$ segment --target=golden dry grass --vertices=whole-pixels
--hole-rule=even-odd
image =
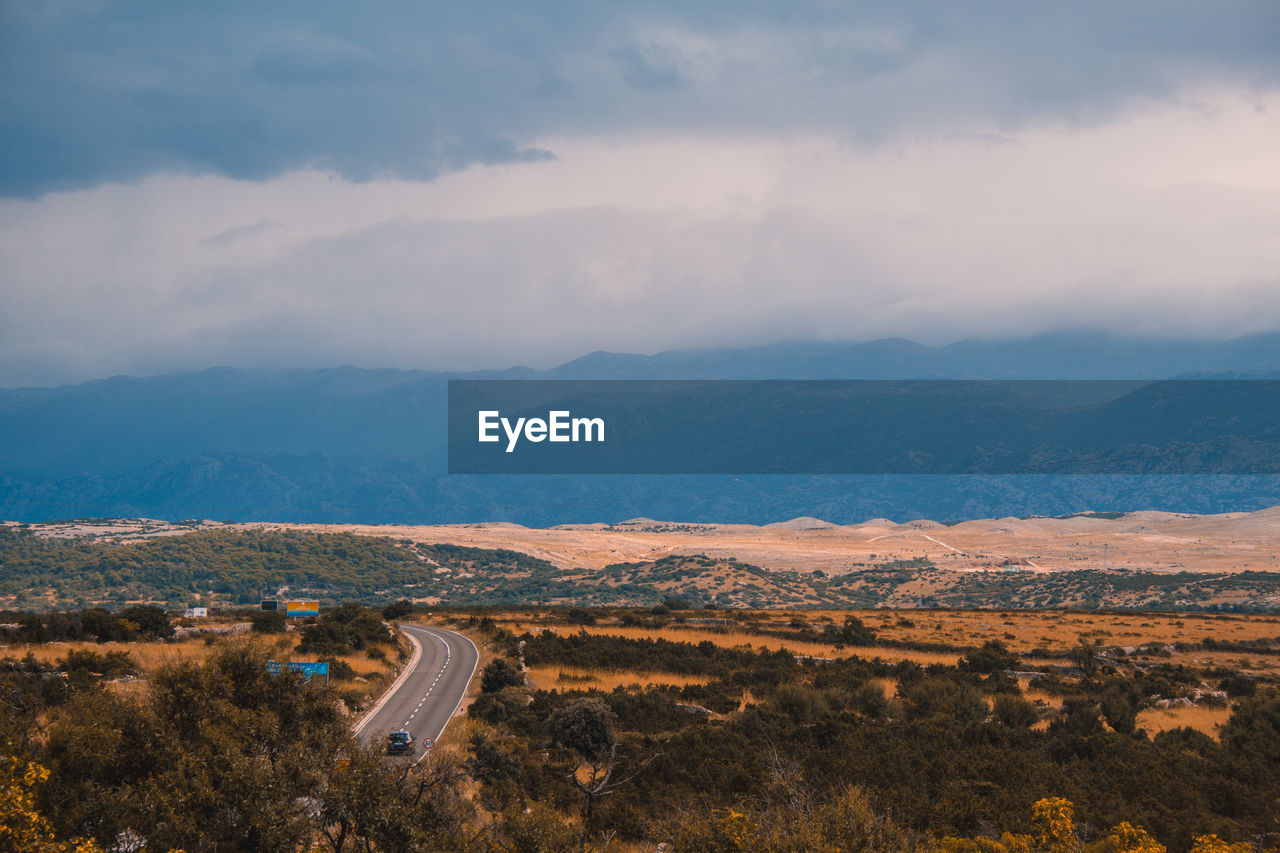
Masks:
[[[1196,667],[1213,667],[1233,669],[1249,674],[1262,675],[1274,675],[1280,672],[1280,656],[1270,655],[1252,655],[1247,653],[1219,651],[1212,652],[1198,650],[1189,652],[1174,652],[1166,662]]]
[[[1133,613],[1086,613],[1047,611],[858,611],[857,615],[884,638],[974,646],[995,637],[1017,652],[1042,647],[1065,652],[1083,635],[1108,645],[1137,646],[1149,643],[1198,642],[1208,636],[1221,641],[1239,641],[1280,636],[1280,617],[1269,615],[1241,615]],[[798,654],[819,657],[857,656],[891,661],[910,660],[922,664],[956,664],[958,653],[924,652],[877,647],[836,647],[822,643],[792,641],[753,633],[750,626],[768,630],[781,630],[796,616],[818,627],[827,620],[839,624],[849,611],[755,611],[760,618],[735,631],[671,623],[659,629],[617,625],[571,626],[542,623],[528,612],[496,617],[514,632],[549,630],[566,634],[584,631],[592,635],[608,635],[632,638],[662,638],[676,642],[700,643],[704,641],[726,647],[741,646],[773,650],[785,648]],[[609,690],[617,686],[696,683],[698,679],[638,672],[616,672],[548,666],[535,668],[530,674],[538,687],[554,690],[593,687]],[[1138,726],[1153,734],[1187,726],[1216,738],[1221,725],[1229,718],[1230,708],[1197,707],[1143,710],[1138,716]],[[1224,667],[1262,674],[1280,672],[1280,657],[1236,652],[1195,650],[1158,658],[1162,662],[1201,667]],[[1018,679],[1024,697],[1051,713],[1061,708],[1061,697],[1035,688],[1035,679]],[[892,678],[875,679],[887,696],[894,697],[897,685]],[[1058,664],[1062,659],[1026,658],[1028,665]],[[758,701],[749,693],[744,693],[739,709]],[[1043,719],[1032,728],[1045,730],[1051,721]]]
[[[1082,636],[1109,646],[1141,646],[1147,644],[1198,643],[1205,638],[1233,642],[1280,637],[1280,615],[1232,614],[1097,613],[1053,611],[923,611],[882,609],[867,611],[821,610],[753,611],[759,618],[750,624],[765,630],[782,630],[796,617],[817,628],[829,623],[839,624],[848,615],[856,615],[882,639],[958,646],[978,646],[990,639],[999,640],[1016,653],[1040,649],[1064,655]],[[659,637],[686,642],[710,641],[718,645],[746,645],[764,649],[788,648],[803,656],[832,657],[857,654],[891,661],[912,660],[921,663],[954,663],[958,656],[940,653],[901,651],[886,648],[837,650],[829,644],[786,640],[756,635],[749,625],[726,632],[700,627],[671,624],[661,629],[599,625],[586,627],[590,633],[606,632],[621,637]],[[1244,669],[1253,673],[1280,672],[1280,658],[1227,652],[1189,652],[1189,658],[1235,662],[1245,657]],[[558,623],[546,624],[547,615],[526,613],[496,614],[494,619],[519,634],[527,630],[577,631]],[[1183,654],[1174,652],[1175,663]]]
[[[898,684],[898,680],[894,678],[885,677],[883,678],[875,678],[869,679],[869,682],[879,685],[883,694],[887,697],[892,697],[896,695]]]
[[[999,639],[1013,651],[1029,651],[1036,648],[1065,649],[1075,645],[1081,635],[1115,646],[1138,646],[1150,643],[1197,643],[1206,638],[1232,642],[1280,637],[1280,615],[1126,613],[1102,613],[1045,611],[943,611],[873,610],[854,613],[885,639],[977,646],[989,639]],[[778,614],[775,619],[779,624],[796,615],[813,622],[828,619],[838,624],[848,612],[844,611],[797,611]]]
[[[923,651],[866,646],[846,646],[840,652],[839,656],[848,657],[856,656],[867,659],[873,659],[877,658],[889,662],[910,661],[925,666],[936,663],[952,666],[957,664],[961,655],[956,653]]]
[[[1182,708],[1160,709],[1153,708],[1140,712],[1137,718],[1137,725],[1153,735],[1159,732],[1182,727],[1190,727],[1216,738],[1218,734],[1218,728],[1229,718],[1231,711],[1229,707],[1215,708],[1200,706]]]
[[[684,627],[673,624],[660,629],[631,626],[610,625],[578,626],[521,624],[513,628],[516,632],[545,630],[567,635],[584,631],[595,636],[607,635],[636,639],[666,639],[671,641],[697,644],[705,641],[724,647],[749,647],[757,649],[776,650],[784,648],[797,654],[816,657],[835,657],[839,654],[834,646],[824,643],[791,641],[758,635],[743,631],[718,631],[695,627]]]
[[[1162,731],[1188,726],[1216,738],[1218,734],[1218,727],[1227,720],[1231,711],[1229,707],[1217,708],[1195,706],[1166,709],[1151,708],[1141,711],[1137,718],[1137,727],[1145,729],[1152,735]],[[1035,688],[1020,680],[1023,698],[1050,709],[1060,709],[1062,698]],[[1032,727],[1041,730],[1048,728],[1049,720],[1043,720]]]
[[[73,651],[88,651],[100,654],[111,652],[126,652],[135,661],[142,675],[142,680],[114,682],[111,688],[121,693],[138,694],[145,690],[147,677],[163,666],[186,662],[202,663],[224,642],[247,642],[265,650],[273,659],[286,660],[311,658],[294,653],[301,636],[296,631],[285,634],[265,636],[257,635],[224,636],[215,638],[211,645],[203,637],[164,642],[148,641],[99,643],[83,641],[27,645],[0,646],[0,656],[24,657],[29,653],[42,663],[51,664],[65,658]],[[395,653],[388,651],[386,660],[376,660],[361,652],[335,658],[349,663],[357,677],[366,680],[360,690],[370,696],[381,692],[393,675]]]
[[[1023,697],[1029,701],[1047,708],[1052,708],[1056,709],[1061,707],[1061,698],[1053,694],[1047,692],[1024,686],[1022,692]]]
[[[146,674],[166,664],[188,661],[203,661],[212,649],[202,640],[192,639],[174,642],[109,642],[105,643],[87,642],[61,642],[27,646],[19,645],[0,647],[0,656],[24,657],[29,653],[42,663],[53,663],[64,658],[72,651],[91,651],[96,653],[127,652]]]
[[[855,612],[877,635],[889,639],[976,646],[988,639],[999,639],[1016,652],[1044,647],[1063,654],[1083,636],[1116,646],[1139,646],[1149,643],[1197,643],[1208,636],[1220,641],[1235,642],[1280,636],[1280,615],[1167,614],[1146,612],[1108,613],[1045,611],[876,611]],[[508,623],[514,631],[545,630],[568,633],[584,630],[591,634],[644,638],[662,638],[679,642],[710,642],[722,646],[743,646],[772,650],[785,648],[802,655],[818,657],[860,656],[891,661],[955,664],[959,654],[866,647],[836,647],[821,643],[791,641],[752,633],[750,627],[728,631],[670,624],[660,629],[604,625],[588,626],[540,625],[526,613]],[[1159,657],[1153,660],[1198,668],[1215,667],[1263,675],[1280,673],[1280,657],[1231,651],[1196,650]],[[1152,734],[1186,725],[1216,738],[1218,727],[1229,717],[1230,708],[1193,707],[1143,710],[1137,723]],[[781,630],[797,617],[814,626],[842,622],[848,611],[756,611],[752,626],[767,630]],[[1060,697],[1035,688],[1035,680],[1019,679],[1025,698],[1053,711],[1061,707]],[[1060,658],[1025,658],[1028,667],[1062,663]],[[887,696],[895,696],[896,686],[892,679],[880,679]],[[559,674],[548,672],[542,680],[556,680]],[[1034,727],[1042,730],[1049,725],[1046,719]],[[625,679],[608,682],[612,687]]]
[[[535,666],[528,669],[528,677],[533,684],[540,689],[559,692],[574,690],[596,689],[609,692],[618,687],[628,688],[636,686],[643,688],[660,685],[677,687],[708,683],[710,676],[699,676],[626,670],[616,670],[551,666]]]
[[[373,659],[362,653],[357,653],[340,658],[346,661],[359,676],[368,678],[388,671],[390,665],[384,660]],[[394,653],[388,651],[387,659],[394,658]]]
[[[537,625],[526,623],[516,623],[509,626],[517,632],[546,630],[562,634],[571,634],[583,631],[596,636],[604,635],[638,639],[664,639],[674,642],[694,643],[708,642],[721,647],[749,647],[754,649],[775,651],[785,649],[799,655],[818,658],[862,657],[869,659],[879,658],[891,662],[907,660],[924,665],[935,663],[954,665],[960,657],[957,653],[932,652],[865,646],[837,646],[818,642],[799,641],[755,634],[745,631],[718,631],[694,627],[684,627],[674,624],[658,629],[640,627],[601,625],[589,626]]]

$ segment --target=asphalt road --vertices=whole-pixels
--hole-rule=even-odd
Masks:
[[[420,760],[424,756],[423,741],[427,737],[438,739],[461,702],[478,663],[478,651],[472,642],[462,634],[441,628],[402,624],[400,628],[418,647],[417,659],[380,700],[374,711],[363,719],[355,731],[364,743],[379,742],[384,743],[389,732],[402,729],[409,731],[415,739],[416,747],[413,760]]]

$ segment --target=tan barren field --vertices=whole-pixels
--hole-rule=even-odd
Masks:
[[[1010,518],[970,521],[948,526],[924,519],[899,523],[881,519],[844,527],[813,519],[798,519],[771,525],[686,524],[638,519],[616,524],[564,525],[542,529],[504,523],[435,526],[255,524],[244,527],[337,531],[488,548],[511,548],[541,558],[565,569],[597,569],[613,563],[653,560],[668,556],[702,554],[712,557],[731,557],[769,569],[843,574],[877,563],[926,557],[945,570],[989,570],[1007,568],[1046,572],[1104,568],[1166,572],[1277,571],[1280,567],[1280,506],[1251,513],[1192,515],[1157,512],[1134,512],[1115,519],[1081,515],[1065,518]]]

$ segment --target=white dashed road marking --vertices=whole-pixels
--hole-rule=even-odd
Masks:
[[[432,683],[420,700],[414,711],[402,725],[406,728],[414,718],[434,689],[449,666],[451,659],[451,650],[448,644],[442,638],[435,634],[429,634],[438,641],[445,647],[446,657],[444,662],[440,670],[435,677]]]
[[[420,677],[419,661],[425,649],[419,639],[425,640],[427,635],[444,645],[445,659],[440,668],[408,717],[400,726],[406,730],[413,721],[444,678],[453,662],[452,648],[444,636],[432,629],[420,626],[402,626],[414,648],[413,656],[408,667],[404,669],[393,684],[354,728],[358,735],[373,723],[383,705],[392,700],[401,684],[412,677]],[[463,687],[453,708],[434,737],[423,737],[423,741],[438,739],[465,699],[466,686],[474,676],[479,660],[475,645],[466,636],[452,632],[446,632],[459,641],[467,644],[476,652],[471,671],[466,674]],[[426,759],[429,753],[420,747],[420,753],[414,763],[418,763]]]

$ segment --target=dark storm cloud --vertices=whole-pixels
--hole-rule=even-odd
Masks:
[[[12,2],[0,7],[0,195],[28,197],[164,172],[211,173],[256,181],[310,164],[359,181],[382,175],[422,180],[469,165],[546,158],[538,139],[561,135],[661,132],[819,132],[866,144],[908,133],[986,132],[1040,119],[1086,123],[1106,119],[1132,99],[1169,96],[1198,81],[1269,87],[1280,77],[1280,5],[1262,2],[902,4],[707,3],[345,4]]]

